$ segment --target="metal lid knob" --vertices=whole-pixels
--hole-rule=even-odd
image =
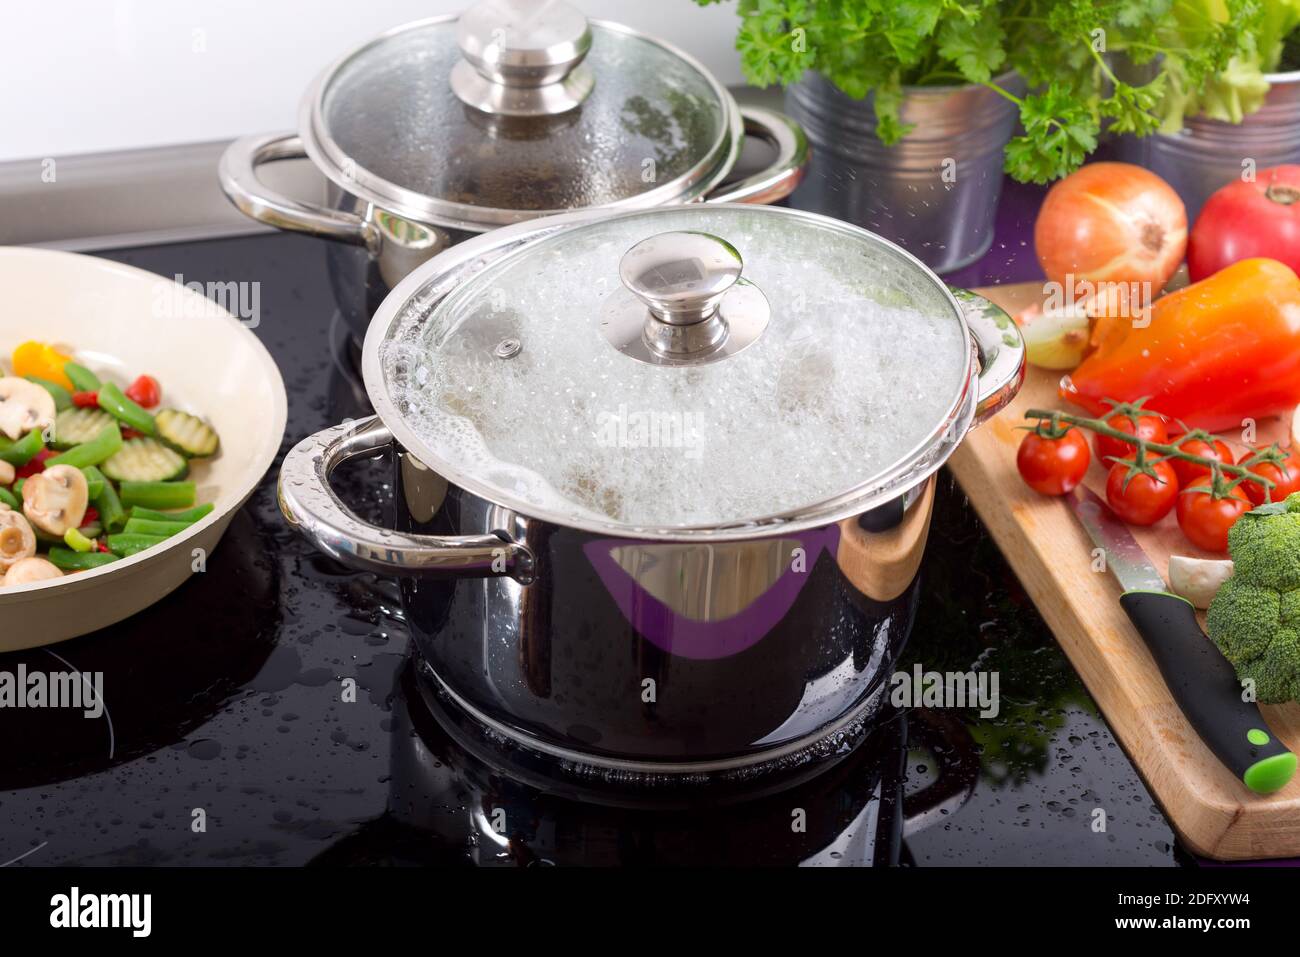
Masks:
[[[620,261],[620,277],[625,286],[647,305],[656,319],[674,325],[685,325],[705,321],[715,316],[722,299],[740,277],[743,263],[740,253],[729,242],[706,233],[682,231],[659,234],[641,241],[626,252]]]
[[[766,326],[771,312],[760,290],[741,279],[743,260],[738,250],[725,240],[711,234],[689,231],[659,233],[637,243],[623,255],[618,272],[626,291],[610,300],[601,321],[602,333],[617,349],[643,361],[674,364],[708,362],[736,353],[757,339]]]
[[[451,88],[463,102],[486,113],[510,116],[535,116],[556,115],[576,108],[595,85],[591,72],[579,65],[591,47],[592,37],[588,22],[580,11],[562,0],[484,0],[461,15],[458,25],[458,41],[464,59],[452,69]]]

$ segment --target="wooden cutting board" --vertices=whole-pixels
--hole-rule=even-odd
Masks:
[[[1055,395],[1059,374],[1032,368],[1019,395],[1008,409],[970,434],[948,464],[986,526],[1185,843],[1199,855],[1221,860],[1300,857],[1300,774],[1274,796],[1256,796],[1219,763],[1182,716],[1141,639],[1117,603],[1121,589],[1110,574],[1092,571],[1092,543],[1065,502],[1036,494],[1020,480],[1014,461],[1027,408],[1067,408]],[[1163,574],[1171,553],[1213,558],[1185,541],[1172,514],[1154,527],[1132,531]],[[1270,728],[1293,750],[1300,753],[1300,704],[1261,707]],[[1042,298],[1040,282],[978,290],[1014,314]],[[1275,420],[1259,424],[1260,443],[1284,439],[1288,424]],[[1094,460],[1085,484],[1104,496],[1104,468]],[[1099,803],[1110,814],[1126,813],[1117,794],[1108,803],[1104,794]]]

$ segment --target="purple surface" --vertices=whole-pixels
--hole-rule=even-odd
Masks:
[[[1048,187],[1020,183],[1005,177],[995,223],[994,240],[988,252],[979,261],[942,277],[952,285],[967,288],[1028,281],[1042,278],[1043,274],[1038,264],[1033,246],[1033,225]]]

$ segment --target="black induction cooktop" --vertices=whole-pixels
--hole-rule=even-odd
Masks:
[[[925,597],[901,668],[998,670],[1003,711],[989,720],[971,711],[891,710],[863,746],[820,774],[709,803],[590,791],[498,749],[446,714],[418,677],[392,582],[346,570],[288,531],[276,507],[273,469],[235,520],[206,568],[156,606],[111,628],[46,649],[0,656],[0,668],[67,666],[105,673],[106,713],[93,721],[50,710],[1,714],[6,759],[0,763],[0,865],[198,865],[411,864],[529,866],[608,863],[1001,864],[1171,865],[1191,862],[1035,610],[949,476],[942,477],[924,571]],[[261,310],[256,332],[280,365],[289,395],[288,429],[281,452],[309,432],[367,412],[348,344],[335,316],[321,243],[301,236],[261,235],[107,251],[106,257],[186,280],[260,282]],[[340,493],[368,519],[383,520],[389,488],[386,462],[350,464],[340,475]],[[790,807],[823,808],[804,832],[790,832]],[[491,823],[504,808],[515,826],[504,840]],[[1088,826],[1097,806],[1108,813],[1104,834]],[[356,700],[342,693],[345,678],[356,679]]]

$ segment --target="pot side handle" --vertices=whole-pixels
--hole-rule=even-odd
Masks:
[[[799,125],[780,113],[762,108],[745,106],[740,108],[746,136],[754,136],[767,141],[775,146],[777,155],[769,167],[741,180],[724,185],[705,197],[705,201],[711,203],[738,203],[769,204],[779,201],[793,192],[801,180],[809,158],[809,147],[806,135]]]
[[[374,224],[350,213],[292,199],[268,188],[258,179],[258,167],[281,160],[306,158],[306,153],[300,136],[292,133],[246,135],[227,146],[219,162],[218,173],[222,190],[234,205],[251,219],[276,228],[302,232],[319,237],[377,249],[380,237]]]
[[[978,426],[1006,407],[1016,396],[1026,376],[1026,356],[1023,338],[1018,327],[1008,313],[991,301],[971,291],[949,286],[950,291],[957,301],[977,347],[981,369],[978,379],[979,387],[974,425]]]
[[[386,574],[417,574],[451,577],[511,577],[526,585],[532,580],[534,563],[528,548],[497,535],[437,536],[410,534],[372,526],[347,508],[331,487],[330,475],[340,464],[354,458],[375,455],[394,443],[392,434],[375,415],[365,419],[328,428],[299,442],[283,459],[277,490],[280,508],[289,524],[329,556],[351,567]]]

